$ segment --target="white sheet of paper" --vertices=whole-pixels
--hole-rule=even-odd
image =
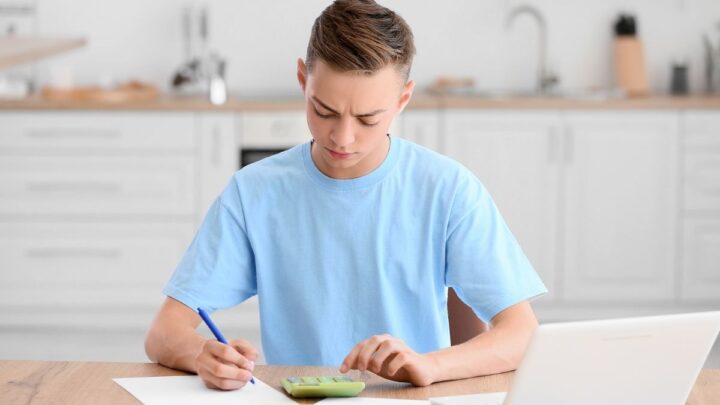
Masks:
[[[353,397],[351,398],[328,398],[317,402],[317,404],[330,405],[430,405],[429,400],[418,400],[396,399],[375,398],[365,397]]]
[[[167,377],[119,378],[112,379],[145,405],[161,405],[202,404],[206,405],[225,404],[256,404],[260,405],[283,404],[297,404],[283,393],[279,392],[262,381],[255,377],[256,385],[249,383],[241,389],[232,391],[220,391],[207,388],[199,376],[171,376]]]
[[[436,397],[430,398],[431,404],[436,405],[502,405],[507,395],[507,392],[497,392],[493,393],[473,394],[467,395]]]

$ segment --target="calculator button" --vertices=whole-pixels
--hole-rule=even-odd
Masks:
[[[319,382],[322,383],[333,383],[334,381],[331,377],[323,376],[322,377],[318,377]]]
[[[302,382],[306,384],[317,384],[318,382],[317,378],[315,377],[301,377]]]
[[[299,383],[301,382],[299,378],[294,376],[290,377],[287,377],[287,380],[292,383]]]
[[[333,379],[337,382],[350,382],[352,381],[349,377],[345,376],[338,376]]]

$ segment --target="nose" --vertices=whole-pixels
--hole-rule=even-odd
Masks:
[[[354,131],[351,120],[346,118],[344,118],[337,121],[337,124],[333,127],[332,132],[330,137],[334,144],[339,148],[346,148],[354,143]]]

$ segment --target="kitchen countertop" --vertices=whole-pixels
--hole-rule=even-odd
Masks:
[[[693,109],[720,109],[720,96],[690,96],[682,97],[660,96],[636,98],[589,99],[554,97],[544,98],[514,97],[440,96],[420,93],[414,96],[407,109],[435,109],[446,108],[469,109],[546,109],[555,110],[572,109],[589,110],[606,109],[668,109],[672,110]],[[219,106],[212,105],[205,98],[192,96],[182,96],[164,95],[156,100],[143,102],[121,103],[108,103],[85,101],[56,101],[35,97],[17,100],[0,100],[0,110],[133,110],[166,111],[282,111],[304,109],[304,100],[300,97],[249,98],[229,97],[228,102]]]

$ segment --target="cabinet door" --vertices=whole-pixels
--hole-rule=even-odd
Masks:
[[[30,155],[0,156],[0,215],[23,216],[34,218],[62,215],[90,216],[95,215],[131,216],[136,215],[168,215],[189,216],[195,212],[195,159],[191,156],[157,156],[147,155],[89,156],[78,154],[54,156]]]
[[[550,293],[541,299],[547,303],[558,296],[556,277],[557,199],[558,193],[559,163],[557,115],[551,112],[498,112],[485,112],[454,110],[446,113],[443,141],[445,153],[463,164],[479,177],[491,194],[500,211],[528,257],[547,286]]]
[[[686,219],[684,225],[683,273],[682,298],[686,301],[712,301],[717,302],[720,298],[720,219],[712,219],[699,218],[697,219]]]
[[[198,115],[199,175],[200,181],[198,185],[200,191],[196,218],[198,223],[202,221],[209,208],[228,183],[233,174],[239,167],[239,147],[236,141],[235,115],[231,113],[203,113]]]
[[[439,110],[416,110],[404,111],[401,116],[401,130],[399,136],[438,152],[442,152],[439,142],[440,121],[439,116]]]
[[[119,223],[109,224],[60,222],[56,223],[0,223],[0,256],[3,260],[0,275],[0,307],[10,309],[0,312],[0,325],[23,327],[30,325],[100,329],[111,328],[146,328],[163,299],[162,289],[182,257],[192,239],[194,225],[181,223],[175,224]],[[110,320],[119,313],[141,314],[142,319],[124,319],[122,325]]]
[[[684,187],[683,200],[683,231],[682,282],[681,295],[684,302],[720,302],[720,136],[720,114],[716,111],[693,111],[685,113],[683,141],[684,158],[683,183]]]
[[[96,152],[127,153],[146,152],[173,153],[191,153],[194,148],[194,118],[192,113],[178,112],[62,111],[33,111],[14,112],[0,111],[0,121],[2,125],[0,133],[0,150],[15,152],[27,152],[44,154],[61,152],[78,153]]]
[[[679,118],[675,112],[604,112],[568,114],[566,141],[567,148],[563,208],[565,213],[564,240],[564,293],[570,301],[632,302],[665,301],[674,299],[674,276],[675,272],[678,212],[677,157],[678,150]]]
[[[310,141],[312,137],[308,128],[306,115],[304,111],[255,111],[242,113],[237,115],[238,139],[242,147],[261,148],[285,148]]]

